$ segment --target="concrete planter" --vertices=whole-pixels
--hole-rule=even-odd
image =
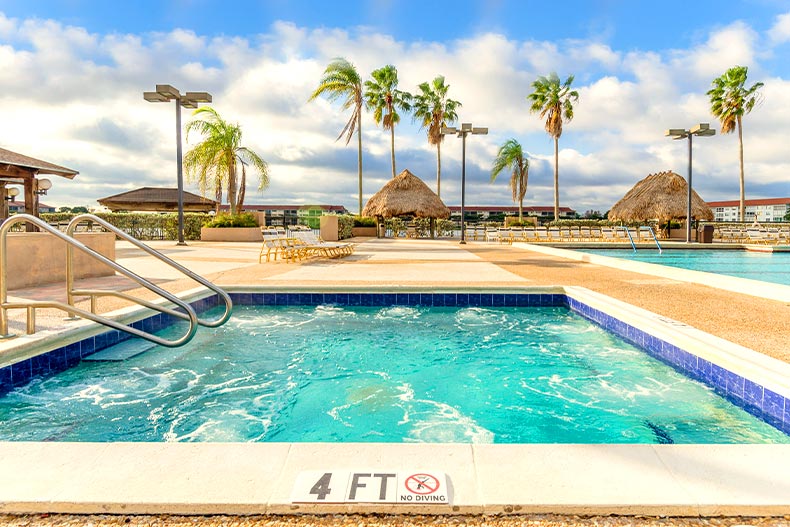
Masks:
[[[262,242],[263,239],[260,227],[240,227],[218,228],[213,228],[201,227],[201,241],[217,241],[240,242]]]
[[[357,237],[357,236],[362,237],[376,237],[376,226],[370,227],[352,227],[352,236]]]
[[[8,260],[7,279],[7,289],[14,289],[64,281],[66,280],[66,243],[47,232],[38,233],[9,233],[7,239]],[[114,270],[78,249],[74,249],[74,277],[79,279],[115,275]],[[75,238],[97,252],[110,259],[115,261],[115,234],[106,232],[98,233],[76,233]]]

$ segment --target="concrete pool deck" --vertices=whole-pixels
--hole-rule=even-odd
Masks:
[[[291,503],[290,496],[298,470],[401,470],[435,468],[447,473],[453,492],[452,505],[365,505],[364,512],[505,514],[520,513],[700,515],[790,515],[790,447],[778,445],[462,445],[280,444],[112,444],[4,443],[0,445],[0,473],[15,476],[0,479],[0,512],[55,512],[287,514],[316,512],[315,506]],[[586,287],[788,362],[790,307],[787,303],[685,282],[575,261],[516,247],[471,242],[464,248],[451,241],[362,239],[354,256],[338,260],[312,260],[301,264],[271,263],[257,264],[258,244],[193,243],[184,248],[165,242],[151,245],[221,285],[290,286],[436,285],[450,287],[572,285]],[[118,243],[118,262],[176,292],[192,288],[194,284]],[[21,297],[57,295],[58,286],[10,292]],[[356,512],[360,506],[324,505],[323,512]],[[41,326],[63,327],[62,316],[40,317]],[[104,286],[128,288],[120,278],[103,279]],[[117,301],[107,301],[103,308],[114,309]]]

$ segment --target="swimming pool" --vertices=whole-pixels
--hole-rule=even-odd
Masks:
[[[272,295],[266,308],[242,307],[227,326],[199,334],[191,345],[176,349],[156,348],[122,362],[84,362],[53,377],[39,378],[0,399],[0,440],[113,441],[246,441],[590,443],[631,443],[788,442],[788,437],[655,359],[568,309],[564,295],[416,295],[356,295],[320,295],[288,295]],[[252,302],[252,294],[234,300]]]
[[[765,253],[742,250],[688,249],[666,249],[661,253],[654,249],[640,249],[635,252],[631,249],[574,249],[575,251],[663,265],[691,270],[707,272],[786,285],[790,285],[790,253],[786,252]]]

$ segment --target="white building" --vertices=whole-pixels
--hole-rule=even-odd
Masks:
[[[785,221],[784,218],[790,211],[790,197],[788,198],[750,199],[745,200],[745,221],[750,222],[774,222]],[[727,222],[740,220],[739,213],[740,202],[736,200],[728,201],[707,202],[714,214],[714,221],[720,221]]]

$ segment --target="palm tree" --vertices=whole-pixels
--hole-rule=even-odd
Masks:
[[[363,104],[363,91],[361,79],[354,65],[343,58],[335,58],[326,68],[318,86],[309,99],[311,101],[321,95],[326,95],[331,102],[343,98],[342,110],[352,109],[351,116],[343,129],[338,136],[337,140],[345,136],[347,146],[355,132],[358,137],[358,180],[359,202],[359,214],[361,215],[363,206],[362,173],[362,142],[361,123]]]
[[[557,74],[552,72],[549,76],[540,76],[532,85],[534,92],[527,97],[531,102],[530,113],[539,113],[540,118],[546,118],[545,127],[546,132],[554,139],[554,216],[555,221],[559,219],[558,163],[558,140],[562,133],[562,127],[563,121],[570,122],[573,118],[573,103],[578,101],[579,96],[577,91],[569,89],[575,77],[571,74],[563,84]]]
[[[737,126],[739,145],[740,186],[740,221],[745,221],[745,187],[742,124],[742,116],[749,113],[760,99],[760,94],[756,91],[764,85],[761,81],[748,88],[744,87],[747,77],[748,67],[736,66],[729,69],[722,75],[712,81],[713,88],[706,93],[710,98],[712,114],[721,121],[721,133],[732,133]]]
[[[385,130],[389,128],[391,135],[391,152],[392,178],[396,176],[394,138],[394,127],[401,120],[397,110],[410,111],[411,107],[410,103],[412,98],[411,94],[397,89],[398,82],[397,69],[390,64],[372,72],[373,79],[364,83],[366,90],[364,94],[366,104],[369,109],[373,109],[375,124],[381,124]]]
[[[498,175],[507,168],[511,171],[510,186],[512,190],[513,201],[518,202],[519,222],[523,221],[523,200],[527,191],[529,167],[529,163],[528,159],[524,154],[522,147],[518,141],[511,138],[504,143],[500,148],[494,162],[491,172],[491,182],[493,183]]]
[[[443,76],[437,76],[431,83],[423,82],[418,86],[421,92],[414,97],[414,118],[421,120],[421,127],[426,128],[429,144],[437,146],[437,194],[440,198],[441,170],[441,147],[444,137],[441,133],[442,127],[452,124],[458,119],[456,109],[463,105],[458,101],[446,98],[449,86],[445,84]]]
[[[187,141],[190,132],[195,131],[204,136],[203,140],[185,154],[183,162],[187,178],[198,181],[201,191],[205,195],[208,188],[213,185],[218,209],[222,199],[223,186],[227,185],[227,193],[231,216],[235,215],[242,210],[246,187],[246,166],[252,165],[260,175],[259,190],[265,189],[269,184],[268,165],[257,153],[240,145],[242,134],[240,124],[232,124],[222,119],[213,107],[200,107],[193,113],[195,118],[186,125]],[[240,185],[238,179],[238,164],[242,164]]]

